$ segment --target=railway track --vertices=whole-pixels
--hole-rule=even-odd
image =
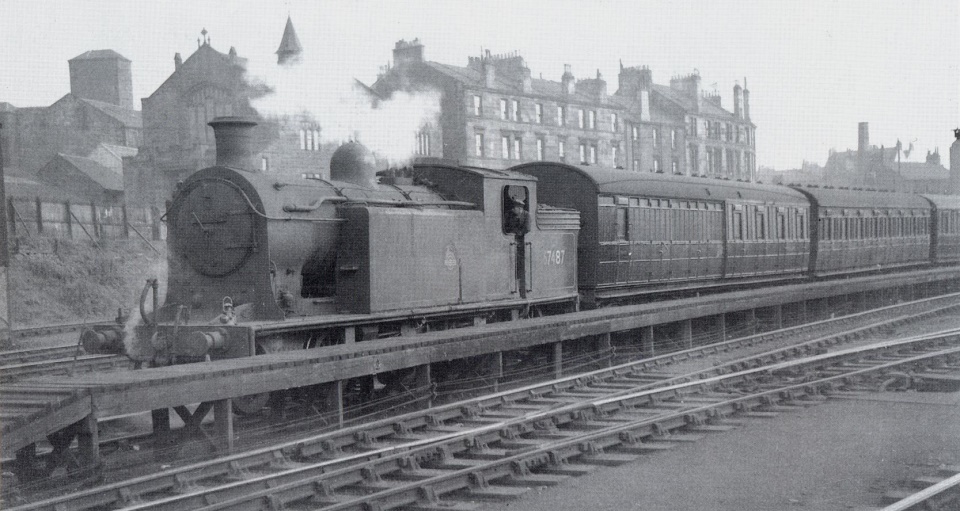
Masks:
[[[540,384],[345,429],[326,434],[165,472],[148,477],[131,480],[29,506],[21,509],[92,509],[104,506],[125,506],[157,496],[184,492],[210,481],[245,477],[251,474],[298,466],[301,460],[323,459],[326,470],[362,462],[384,456],[379,446],[413,441],[430,442],[457,431],[450,426],[500,421],[519,414],[542,413],[561,402],[569,402],[572,397],[588,401],[601,392],[605,394],[646,391],[654,388],[702,381],[745,368],[757,368],[786,358],[804,355],[842,341],[862,337],[883,327],[874,325],[845,331],[837,335],[816,337],[803,344],[768,351],[737,359],[719,366],[675,376],[654,372],[660,367],[692,357],[691,353],[679,353]],[[761,342],[762,335],[754,339],[742,339],[711,348],[713,353],[734,349],[734,344],[752,345]],[[885,324],[903,321],[905,317],[889,319]],[[783,334],[768,334],[768,341]]]
[[[942,367],[945,357],[954,365],[960,358],[960,333],[953,331],[860,347],[711,376],[687,374],[683,383],[671,378],[652,383],[627,376],[541,394],[534,393],[494,410],[475,409],[464,412],[432,410],[419,421],[410,420],[378,437],[372,432],[353,435],[359,451],[343,455],[343,446],[331,441],[260,453],[261,459],[254,465],[236,458],[215,466],[193,467],[194,473],[168,474],[161,488],[156,477],[134,492],[132,487],[111,488],[87,495],[88,501],[49,502],[16,509],[85,509],[118,504],[128,509],[277,509],[304,504],[321,509],[390,509],[400,507],[428,509],[466,509],[475,500],[518,497],[531,486],[557,485],[564,477],[591,472],[594,466],[623,464],[643,454],[668,448],[673,443],[698,439],[701,433],[726,430],[737,424],[725,418],[765,417],[780,411],[815,404],[824,399],[822,394],[865,379],[884,380],[886,372],[936,363]]]
[[[115,324],[115,320],[101,320],[103,321],[67,323],[12,329],[10,335],[12,339],[25,339],[59,334],[71,332],[79,332],[85,327],[91,327],[95,325],[102,325]]]
[[[960,508],[960,467],[954,466],[941,468],[938,476],[924,478],[916,481],[915,484],[924,488],[914,493],[909,493],[886,507],[875,509],[879,511],[923,511],[956,509]]]
[[[0,352],[0,369],[13,365],[37,362],[55,359],[62,359],[72,357],[78,354],[84,354],[83,349],[76,344],[65,345],[50,347],[34,348],[6,351]]]
[[[127,357],[118,355],[89,355],[77,344],[35,348],[0,352],[0,382],[9,382],[34,376],[53,375],[64,375],[95,371],[107,371],[132,368],[133,364]]]

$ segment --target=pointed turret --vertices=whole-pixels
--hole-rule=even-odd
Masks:
[[[280,45],[276,53],[278,57],[278,64],[282,65],[287,64],[293,64],[299,61],[302,51],[302,47],[297,36],[290,16],[288,17]]]

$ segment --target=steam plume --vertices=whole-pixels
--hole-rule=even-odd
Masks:
[[[340,143],[351,140],[362,142],[379,157],[387,159],[393,164],[401,164],[413,157],[416,147],[416,134],[424,125],[435,123],[440,111],[440,92],[396,93],[388,99],[375,101],[371,92],[353,78],[349,65],[333,60],[321,61],[317,56],[304,53],[298,63],[290,65],[277,65],[274,60],[252,59],[247,64],[247,79],[251,84],[265,86],[273,91],[253,101],[254,108],[264,117],[283,117],[309,120],[320,125],[322,142]]]

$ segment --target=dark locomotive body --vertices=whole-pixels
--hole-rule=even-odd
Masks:
[[[417,164],[398,177],[377,178],[372,155],[359,144],[349,142],[336,151],[331,161],[331,180],[287,179],[255,171],[246,134],[252,123],[236,119],[213,121],[218,143],[218,165],[198,171],[181,183],[167,211],[169,270],[165,303],[145,315],[128,352],[137,359],[164,363],[235,357],[410,333],[438,324],[442,329],[454,322],[473,324],[517,316],[535,306],[575,311],[578,303],[575,254],[580,220],[576,212],[538,205],[536,180],[530,176],[440,163]],[[84,342],[93,353],[104,336],[90,333]],[[524,220],[519,229],[510,214],[520,206]]]

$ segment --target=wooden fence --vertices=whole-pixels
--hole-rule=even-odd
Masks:
[[[82,204],[68,202],[57,202],[35,198],[10,197],[8,201],[8,232],[11,238],[19,236],[39,236],[72,239],[89,239],[95,242],[100,239],[123,239],[138,237],[146,241],[164,240],[166,236],[166,225],[160,221],[161,212],[156,208],[131,208],[121,205],[100,205],[92,203]]]

